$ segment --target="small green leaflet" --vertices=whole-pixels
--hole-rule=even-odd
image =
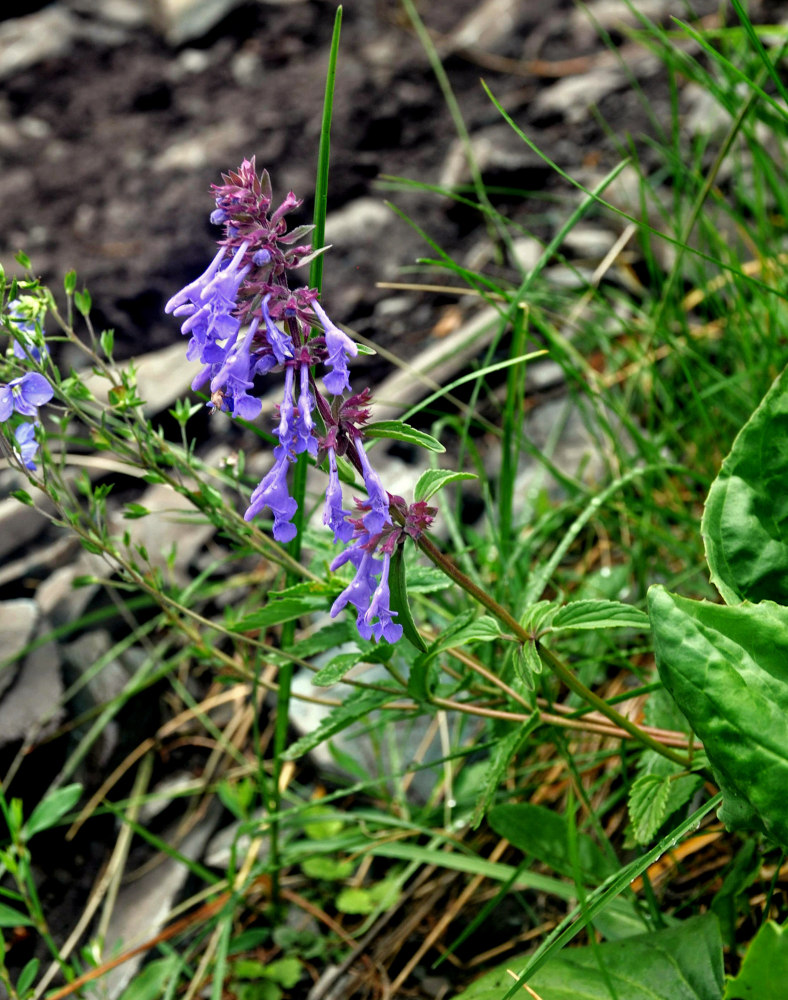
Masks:
[[[312,685],[320,687],[328,687],[338,682],[359,662],[364,658],[362,652],[357,649],[339,654],[333,658],[312,677]]]
[[[77,803],[82,793],[82,784],[74,783],[55,790],[44,798],[34,809],[24,826],[24,835],[27,840],[37,833],[55,826]]]
[[[624,627],[648,630],[650,626],[648,615],[633,606],[621,602],[605,600],[580,600],[561,607],[552,617],[551,630],[602,629]]]
[[[462,472],[454,472],[449,470],[431,469],[424,472],[420,477],[414,489],[414,501],[426,501],[446,486],[457,481],[477,479],[477,474]]]
[[[671,784],[669,776],[654,774],[643,774],[636,779],[630,790],[628,804],[636,842],[640,844],[648,843],[654,836],[665,819]]]
[[[236,632],[254,631],[296,619],[311,612],[326,609],[326,597],[322,595],[306,595],[288,597],[272,601],[264,607],[230,626],[231,631]]]
[[[364,437],[369,439],[378,438],[397,440],[414,445],[435,453],[445,453],[445,447],[434,437],[424,432],[415,429],[402,421],[392,420],[380,421],[365,425],[364,430]]]

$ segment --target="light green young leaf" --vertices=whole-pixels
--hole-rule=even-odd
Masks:
[[[773,921],[767,921],[760,928],[750,944],[738,975],[726,983],[723,1000],[784,1000],[788,978],[788,933],[784,926],[780,926]]]
[[[653,774],[642,774],[635,781],[630,789],[628,805],[636,842],[640,844],[648,843],[654,836],[666,817],[670,788],[670,777]]]
[[[785,789],[788,785],[788,608],[769,602],[731,607],[684,599],[655,586],[649,590],[649,604],[659,676],[696,733],[701,739],[725,799],[718,816],[730,829],[749,828],[763,829],[783,846],[788,846],[788,815],[785,809]]]
[[[528,987],[545,1000],[609,1000],[613,994],[621,1000],[720,1000],[723,987],[723,965],[722,944],[716,917],[706,914],[688,920],[676,927],[598,945],[567,949],[549,961],[528,980]],[[504,1000],[516,985],[508,970],[518,973],[527,959],[510,959],[496,969],[486,974],[457,996],[455,1000]],[[513,996],[527,996],[521,986]]]
[[[24,834],[27,840],[37,833],[55,826],[77,803],[82,793],[82,784],[74,783],[55,790],[40,802],[34,809],[24,826]]]
[[[556,630],[630,628],[645,630],[649,628],[648,614],[630,605],[616,601],[602,600],[579,600],[561,607],[552,618],[551,629]]]
[[[32,958],[25,965],[20,974],[15,987],[16,993],[18,997],[23,998],[32,985],[37,975],[40,963],[39,958]]]
[[[773,600],[788,605],[788,368],[775,381],[762,401],[738,435],[706,499],[701,529],[712,580],[726,602]]]
[[[451,483],[464,480],[477,479],[476,474],[464,472],[456,472],[448,470],[430,469],[421,474],[414,490],[414,501],[427,501],[438,492]]]
[[[364,425],[364,437],[369,439],[382,438],[402,441],[425,449],[435,453],[445,453],[445,448],[436,438],[401,421],[393,420],[386,420]]]

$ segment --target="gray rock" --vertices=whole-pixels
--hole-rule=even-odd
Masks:
[[[69,11],[58,5],[51,5],[37,12],[23,17],[13,18],[0,23],[0,80],[7,79],[47,59],[55,58],[66,53],[79,35],[79,21]]]
[[[36,601],[28,599],[18,599],[0,602],[0,655],[3,661],[15,659],[23,648],[31,641],[40,617],[40,612]],[[15,676],[17,667],[14,662],[0,669],[0,694],[5,691]]]
[[[40,512],[33,507],[23,504],[14,498],[10,497],[0,501],[0,559],[41,533],[46,526],[47,522]],[[26,488],[36,503],[47,509],[52,509],[52,505],[40,491],[30,488],[26,483]]]
[[[48,642],[36,649],[27,656],[16,676],[14,684],[8,689],[0,702],[0,744],[24,740],[48,731],[56,725],[65,714],[60,703],[64,690],[56,647],[53,642]]]

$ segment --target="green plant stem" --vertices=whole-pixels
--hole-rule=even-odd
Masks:
[[[557,656],[536,641],[536,637],[521,626],[519,622],[487,592],[476,584],[460,570],[427,538],[423,536],[418,541],[419,547],[430,560],[476,601],[484,607],[506,627],[520,643],[533,642],[541,659],[566,686],[640,743],[683,767],[689,767],[692,763],[688,757],[662,744],[612,707],[602,698],[585,686]]]

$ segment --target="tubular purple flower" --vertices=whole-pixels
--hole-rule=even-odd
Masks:
[[[378,562],[370,552],[355,546],[345,551],[350,553],[347,560],[353,562],[357,569],[353,579],[337,598],[333,604],[330,613],[331,618],[336,617],[343,608],[350,602],[358,611],[358,624],[360,629],[363,617],[377,584],[376,571]],[[333,560],[332,569],[338,561]],[[367,634],[363,638],[370,638]]]
[[[175,313],[178,308],[197,301],[204,289],[214,277],[226,252],[222,246],[204,273],[172,296],[165,306],[165,313]]]
[[[250,346],[260,321],[255,318],[250,325],[240,346],[236,346],[237,335],[229,345],[223,365],[212,379],[210,384],[211,394],[215,393],[220,389],[225,388],[225,395],[232,400],[231,413],[235,416],[248,420],[254,420],[259,414],[262,407],[262,401],[248,394],[247,390],[253,385],[253,365],[250,355]]]
[[[266,507],[270,508],[274,514],[273,538],[281,543],[290,542],[297,534],[296,526],[290,523],[298,508],[296,501],[289,495],[287,484],[287,475],[289,460],[286,455],[278,460],[252,493],[249,506],[244,515],[245,521],[250,521]]]
[[[38,407],[48,402],[54,394],[52,387],[44,376],[37,373],[29,373],[0,387],[0,422],[4,422],[10,417],[14,410],[26,416],[36,416]]]
[[[343,508],[343,494],[338,472],[335,450],[329,447],[328,451],[329,463],[329,481],[326,493],[326,498],[323,517],[323,523],[334,532],[334,542],[349,542],[353,536],[354,530],[353,526],[347,519],[351,513]]]
[[[15,451],[28,470],[35,471],[36,465],[33,459],[37,452],[39,446],[35,434],[35,429],[40,425],[36,422],[26,422],[21,424],[15,429],[14,434],[16,445]]]
[[[360,439],[356,439],[356,447],[362,470],[365,486],[367,490],[370,509],[363,519],[365,529],[371,535],[378,534],[383,528],[385,524],[391,522],[388,495],[383,487],[378,475],[371,466]]]
[[[276,459],[280,460],[286,458],[295,448],[295,439],[293,419],[293,413],[294,407],[293,403],[294,369],[288,365],[285,370],[285,388],[282,403],[279,408],[280,418],[277,434],[280,444],[274,448],[273,452]]]
[[[274,324],[269,311],[268,302],[271,297],[270,294],[265,296],[262,303],[262,311],[263,317],[266,327],[266,337],[273,351],[278,363],[282,364],[287,359],[293,357],[293,347],[292,340],[289,335],[282,332]]]
[[[314,423],[311,413],[314,403],[310,389],[309,378],[309,364],[301,364],[300,369],[300,389],[298,399],[298,411],[295,421],[295,453],[301,453],[305,451],[313,456],[317,456],[318,444],[314,431]]]
[[[312,303],[312,309],[319,320],[324,331],[327,351],[326,363],[333,369],[322,378],[327,391],[335,395],[341,395],[346,389],[350,390],[348,363],[348,357],[355,357],[358,353],[358,347],[350,338],[335,326],[317,301]]]
[[[385,552],[381,574],[380,581],[372,596],[369,606],[364,616],[364,622],[366,626],[370,627],[375,638],[379,642],[382,636],[390,643],[395,643],[403,636],[403,627],[393,622],[393,618],[397,616],[397,612],[392,612],[390,608],[390,593],[388,581],[391,555]],[[373,619],[377,617],[379,622],[373,624]]]

